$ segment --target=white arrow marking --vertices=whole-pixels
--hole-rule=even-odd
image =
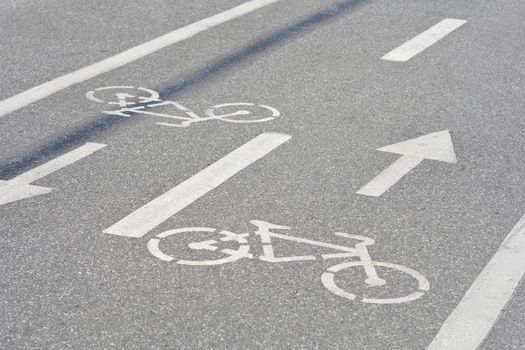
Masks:
[[[230,178],[243,169],[264,156],[291,138],[289,135],[274,133],[265,133],[256,137],[198,173],[130,214],[104,231],[104,233],[129,237],[141,237],[157,226]]]
[[[105,144],[87,143],[76,149],[28,171],[10,180],[6,181],[0,180],[0,206],[5,204],[36,196],[46,194],[52,191],[52,188],[29,185],[34,182],[87,156],[106,146]]]
[[[382,172],[375,178],[359,190],[357,193],[363,195],[378,197],[380,196],[423,160],[430,159],[452,163],[457,163],[456,157],[449,132],[446,130],[440,132],[432,133],[402,142],[383,147],[378,149],[379,151],[402,154],[403,156]]]

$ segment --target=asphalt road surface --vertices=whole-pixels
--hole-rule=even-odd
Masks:
[[[525,1],[263,0],[125,1],[5,0],[0,2],[0,211],[0,348],[14,349],[525,349],[525,188]]]

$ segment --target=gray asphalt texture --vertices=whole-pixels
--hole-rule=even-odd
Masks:
[[[50,194],[0,206],[0,348],[14,349],[424,349],[525,211],[525,20],[525,3],[518,0],[501,2],[485,1],[288,0],[279,2],[219,26],[125,66],[59,92],[0,119],[0,179],[7,180],[90,141],[108,144],[105,148],[33,184],[57,189]],[[243,2],[239,1],[64,1],[13,0],[0,2],[0,100]],[[148,253],[146,242],[155,235],[174,228],[202,226],[253,233],[254,218],[292,227],[292,235],[347,245],[332,233],[339,231],[369,236],[377,241],[369,250],[374,260],[400,264],[418,270],[430,281],[431,289],[424,297],[409,303],[393,305],[366,304],[341,298],[324,289],[319,276],[333,261],[295,262],[276,265],[249,258],[221,266],[195,267],[160,261]],[[137,240],[101,233],[122,218],[265,131],[291,134],[292,139]],[[130,118],[103,115],[104,106],[85,99],[86,92],[101,86],[127,85],[147,87],[200,113],[212,105],[230,102],[250,102],[276,107],[283,116],[268,123],[243,124],[209,121],[182,128],[156,126],[157,119],[138,115]],[[378,199],[357,195],[356,191],[399,157],[376,148],[445,129],[450,130],[458,160],[457,165],[426,160]],[[525,288],[522,283],[483,344],[482,349],[525,349]],[[445,18],[462,18],[469,22],[407,63],[386,62],[379,57]],[[306,254],[302,247],[275,244],[279,254]],[[172,241],[173,251],[189,254],[181,242]],[[259,252],[262,246],[253,240],[252,250]],[[359,274],[347,286],[358,285]]]

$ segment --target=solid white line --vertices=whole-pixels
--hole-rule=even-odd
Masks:
[[[359,190],[357,194],[376,197],[380,196],[420,163],[424,160],[424,158],[405,155],[397,160],[368,183]]]
[[[0,102],[0,117],[24,107],[61,90],[82,82],[99,75],[130,63],[164,48],[189,38],[201,32],[249,13],[280,0],[251,0],[236,7],[188,25],[178,29],[152,40],[127,50],[121,53],[55,79],[32,88],[26,91]]]
[[[445,19],[420,34],[383,56],[381,59],[390,61],[401,62],[405,62],[432,45],[465,23],[465,20],[453,19]]]
[[[93,153],[106,146],[105,144],[91,143],[87,143],[75,149],[52,160],[28,171],[16,177],[9,181],[10,183],[29,184],[71,164]]]
[[[227,180],[243,169],[264,156],[291,138],[288,134],[266,133],[256,137],[177,186],[138,209],[104,231],[104,233],[130,237],[141,237],[166,220]]]
[[[512,296],[525,272],[525,214],[504,241],[499,249],[476,279],[459,304],[453,311],[442,326],[439,332],[427,350],[475,350],[486,337],[503,309]]]

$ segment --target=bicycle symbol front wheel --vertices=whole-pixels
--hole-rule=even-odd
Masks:
[[[252,103],[244,103],[240,102],[238,103],[227,103],[213,106],[205,111],[206,114],[209,118],[233,123],[255,123],[266,122],[275,119],[281,115],[279,111],[271,106],[263,105],[256,105]]]
[[[417,290],[410,293],[410,294],[398,297],[376,297],[362,296],[361,301],[365,303],[384,304],[394,304],[407,302],[415,300],[424,295],[429,290],[430,285],[427,279],[419,272],[410,268],[400,265],[391,263],[379,262],[371,262],[374,268],[379,267],[395,270],[409,276],[417,282]],[[335,281],[335,274],[341,271],[351,269],[355,267],[365,268],[364,267],[365,262],[360,261],[348,262],[335,265],[331,267],[321,275],[321,280],[324,286],[333,293],[339,296],[352,300],[354,300],[358,298],[356,294],[347,291],[338,286]],[[375,288],[381,288],[377,286],[368,286],[366,295]]]

